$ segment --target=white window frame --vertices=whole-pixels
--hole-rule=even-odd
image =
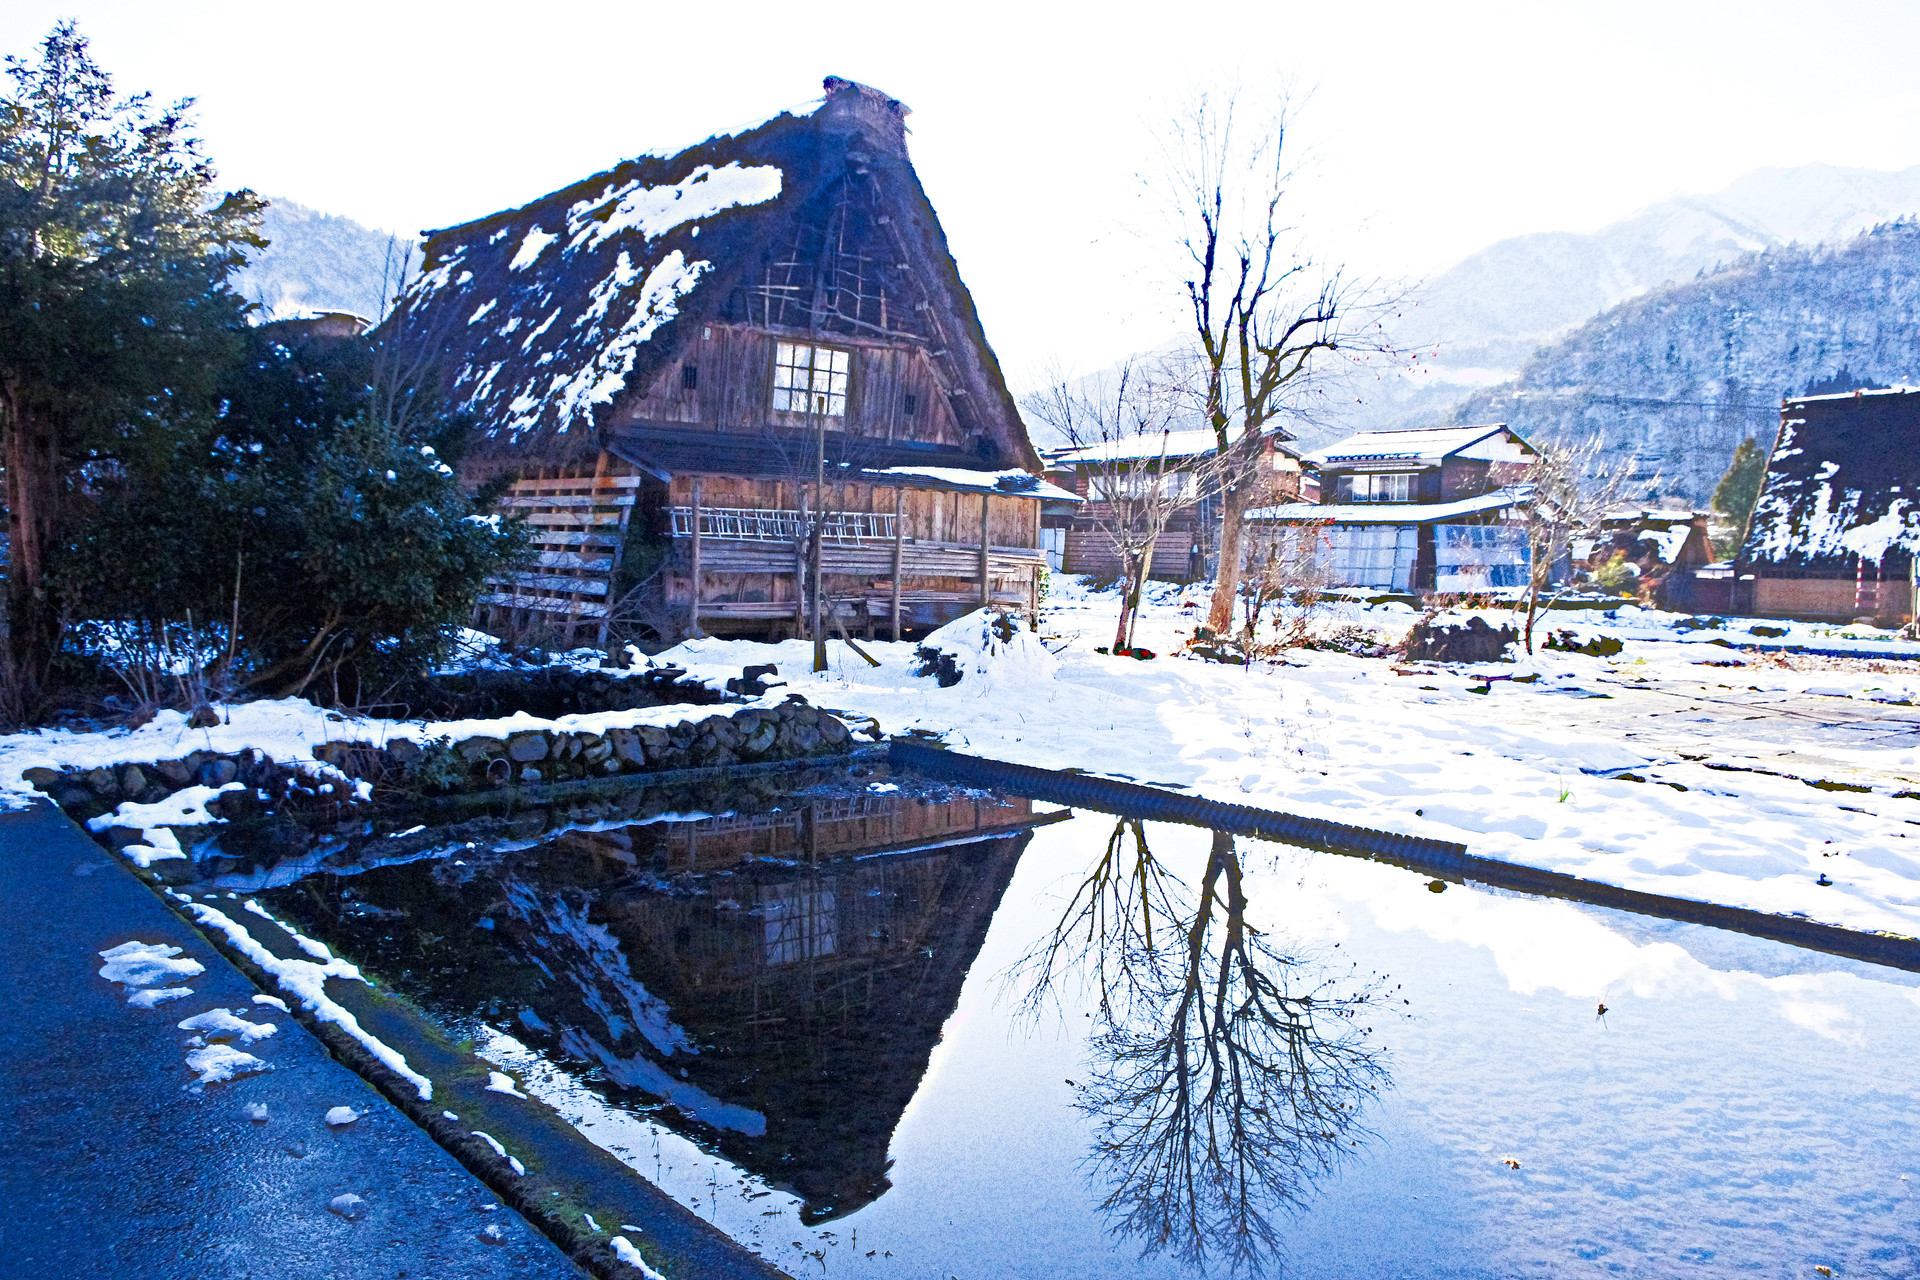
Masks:
[[[852,353],[844,349],[781,341],[776,343],[772,401],[773,411],[841,418],[846,417]]]
[[[1387,473],[1357,473],[1340,477],[1346,484],[1350,495],[1341,500],[1356,503],[1375,503],[1384,502],[1407,503],[1414,501],[1415,472],[1391,472]]]

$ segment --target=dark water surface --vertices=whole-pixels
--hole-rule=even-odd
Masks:
[[[941,787],[879,770],[676,795],[635,791],[591,806],[473,814],[408,831],[349,829],[306,842],[242,837],[197,852],[205,888],[245,892],[410,997],[633,1167],[795,1275],[1109,1277],[1246,1273],[1275,1276],[1784,1276],[1920,1275],[1920,1140],[1912,1094],[1920,1073],[1920,977],[1704,928],[1455,885],[1435,894],[1424,878],[1381,864]]]

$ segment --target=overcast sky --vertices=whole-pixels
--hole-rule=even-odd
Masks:
[[[815,100],[826,73],[877,85],[911,106],[912,154],[1003,362],[1023,382],[1043,367],[1089,368],[1170,334],[1178,279],[1166,276],[1136,177],[1155,160],[1154,132],[1173,105],[1196,86],[1288,82],[1308,99],[1292,134],[1304,156],[1298,215],[1316,251],[1365,275],[1429,275],[1501,237],[1537,230],[1590,230],[1672,194],[1712,192],[1752,168],[1816,161],[1892,170],[1920,162],[1920,5],[1909,3],[1309,4],[855,4],[355,3],[305,4],[9,0],[0,11],[0,48],[25,55],[58,17],[74,17],[122,88],[197,97],[200,128],[226,181],[404,232],[452,224],[526,201],[641,151],[687,142]]]

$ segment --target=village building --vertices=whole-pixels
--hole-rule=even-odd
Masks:
[[[1318,500],[1253,509],[1247,516],[1255,542],[1277,553],[1288,551],[1311,563],[1321,586],[1401,593],[1471,593],[1520,588],[1529,581],[1531,558],[1523,515],[1531,489],[1521,482],[1538,455],[1528,443],[1501,423],[1481,426],[1365,432],[1304,455],[1303,461],[1318,479]]]
[[[1155,544],[1149,577],[1188,582],[1210,578],[1216,570],[1220,513],[1218,478],[1206,464],[1218,452],[1214,432],[1202,429],[1167,432],[1047,451],[1044,455],[1048,479],[1082,499],[1082,504],[1063,506],[1058,517],[1044,521],[1059,560],[1054,567],[1099,579],[1117,577],[1122,571],[1122,555],[1111,534],[1114,498],[1159,483],[1182,501]],[[1259,467],[1264,489],[1257,501],[1269,504],[1311,498],[1301,487],[1310,483],[1290,436],[1276,430],[1263,439]]]
[[[532,525],[537,561],[486,596],[482,624],[496,630],[541,620],[572,643],[650,632],[663,641],[700,633],[790,635],[807,629],[814,574],[828,629],[895,634],[931,628],[983,603],[1031,611],[1038,606],[1041,504],[1075,500],[1047,483],[936,217],[906,153],[906,106],[868,86],[828,77],[821,106],[664,156],[644,155],[522,206],[427,236],[422,274],[384,328],[408,363],[435,369],[447,401],[478,419],[479,443],[461,465],[466,477],[513,476],[504,504]]]
[[[1758,615],[1824,620],[1872,619],[1889,626],[1913,621],[1915,614],[1915,552],[1920,549],[1920,389],[1898,388],[1786,399],[1762,488],[1731,573],[1734,608]]]
[[[1622,507],[1606,511],[1592,535],[1572,538],[1569,550],[1569,567],[1592,573],[1616,562],[1630,567],[1637,582],[1651,588],[1653,598],[1661,607],[1689,611],[1698,594],[1696,576],[1714,562],[1709,512],[1685,508]]]

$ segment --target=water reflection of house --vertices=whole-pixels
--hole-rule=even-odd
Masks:
[[[663,1119],[685,1125],[737,1163],[804,1198],[804,1216],[817,1221],[853,1210],[886,1190],[890,1136],[914,1092],[1032,827],[1047,820],[1026,802],[967,797],[937,804],[892,794],[823,799],[790,811],[569,833],[552,850],[563,866],[568,852],[640,871],[602,889],[576,918],[555,907],[578,886],[546,885],[518,914],[547,936],[528,940],[555,977],[532,1001],[534,1017],[570,1054],[592,1060],[609,1080],[673,1104]]]
[[[1304,462],[1318,474],[1320,501],[1257,508],[1247,514],[1257,540],[1283,546],[1314,563],[1316,576],[1327,586],[1387,591],[1475,592],[1520,587],[1528,580],[1530,556],[1522,515],[1530,491],[1519,482],[1538,455],[1526,441],[1501,424],[1362,433],[1305,455]]]

